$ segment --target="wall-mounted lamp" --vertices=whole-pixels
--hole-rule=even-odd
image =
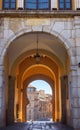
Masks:
[[[80,63],[79,61],[78,66],[80,69]]]

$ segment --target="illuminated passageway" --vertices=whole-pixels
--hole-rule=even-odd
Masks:
[[[5,58],[5,62],[6,76],[6,84],[8,81],[8,91],[6,91],[7,98],[6,103],[7,101],[7,105],[6,122],[8,124],[10,124],[16,121],[19,122],[24,122],[28,119],[25,118],[27,117],[26,112],[26,105],[28,105],[28,99],[27,95],[26,90],[29,84],[30,83],[35,80],[43,80],[47,82],[51,87],[52,91],[52,102],[51,100],[52,106],[52,120],[69,124],[70,118],[70,112],[68,86],[68,76],[67,76],[69,72],[69,56],[67,51],[61,40],[55,36],[44,32],[30,32],[32,33],[27,33],[23,35],[22,35],[14,40],[12,42],[8,48],[7,51]],[[38,52],[38,56],[36,58],[35,56]],[[36,50],[36,46],[38,47]]]

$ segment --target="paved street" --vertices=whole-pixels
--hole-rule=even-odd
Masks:
[[[73,130],[73,128],[69,127],[59,123],[51,123],[53,122],[49,123],[40,123],[42,122],[38,123],[37,122],[35,123],[15,123],[14,125],[3,128],[0,129],[1,130]]]

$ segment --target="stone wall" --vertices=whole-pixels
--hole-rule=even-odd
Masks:
[[[72,126],[74,126],[74,128],[80,128],[80,90],[80,68],[78,65],[78,63],[80,63],[80,25],[80,19],[79,15],[77,18],[76,16],[73,18],[41,18],[39,20],[36,18],[31,19],[27,18],[1,18],[0,21],[0,126],[6,125],[5,124],[5,103],[6,99],[5,98],[5,93],[6,89],[5,84],[5,79],[4,75],[5,71],[4,66],[4,59],[6,51],[10,43],[19,36],[26,33],[31,32],[39,31],[40,32],[46,32],[51,34],[54,35],[62,40],[62,43],[65,47],[69,55],[70,61],[70,76],[69,80],[70,94],[70,104],[71,116]]]

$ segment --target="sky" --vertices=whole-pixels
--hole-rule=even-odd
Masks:
[[[47,94],[51,94],[52,96],[52,91],[50,85],[46,82],[43,80],[36,80],[34,81],[29,84],[37,88],[37,90],[45,90],[46,95]]]

